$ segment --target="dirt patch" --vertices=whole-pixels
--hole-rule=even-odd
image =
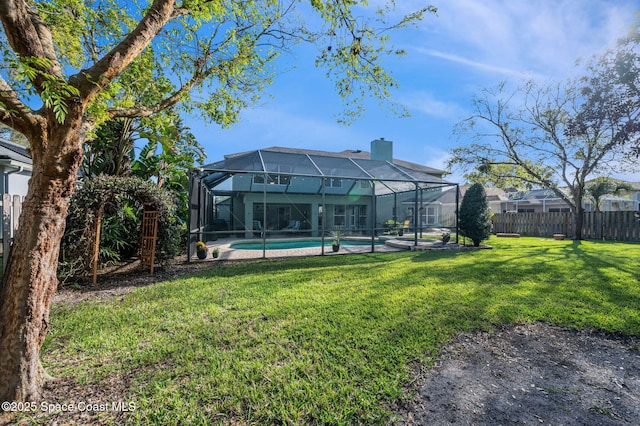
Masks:
[[[461,335],[444,348],[436,365],[430,368],[422,365],[413,365],[413,380],[408,389],[416,394],[413,399],[396,407],[393,425],[433,425],[437,424],[484,425],[574,425],[578,424],[601,425],[617,425],[638,424],[640,417],[640,339],[617,336],[596,332],[570,330],[542,323],[534,323],[509,327],[491,333],[487,332]]]
[[[180,256],[155,269],[154,274],[150,274],[148,268],[141,268],[137,260],[130,261],[116,267],[106,268],[99,272],[96,284],[92,284],[90,276],[79,280],[79,284],[69,284],[60,286],[53,300],[54,303],[61,303],[72,304],[91,299],[109,299],[129,292],[136,288],[145,286],[155,283],[179,278],[187,274],[196,272],[203,269],[238,263],[234,261],[200,261],[186,262],[186,256]]]

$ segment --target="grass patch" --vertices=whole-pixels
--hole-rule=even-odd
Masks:
[[[121,300],[90,302],[73,306],[55,305],[52,312],[52,327],[42,352],[45,365],[55,376],[73,375],[80,383],[100,383],[117,373],[130,377],[128,400],[135,401],[138,409],[127,418],[131,423],[150,424],[275,423],[386,424],[391,413],[388,406],[403,395],[408,363],[417,360],[428,363],[454,334],[506,324],[539,320],[572,327],[589,327],[632,335],[640,334],[640,245],[603,242],[578,242],[531,238],[509,239],[491,239],[494,249],[469,252],[404,252],[259,261],[207,270],[192,277],[166,282],[134,291]]]

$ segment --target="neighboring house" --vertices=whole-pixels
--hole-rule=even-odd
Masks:
[[[640,211],[640,182],[622,182],[627,184],[631,187],[631,191],[622,191],[622,193],[618,195],[613,195],[611,194],[603,196],[600,202],[600,211]],[[593,201],[587,198],[584,201],[585,210],[594,212],[595,208]]]
[[[640,213],[640,182],[632,182],[630,184],[633,190],[631,191],[630,198],[635,201],[634,202],[633,210],[639,211]]]
[[[442,203],[442,226],[451,227],[455,226],[455,215],[457,210],[456,199],[456,193],[455,188],[450,188],[444,192],[439,201]],[[487,199],[489,210],[493,213],[500,213],[504,212],[504,204],[509,198],[509,193],[507,193],[503,190],[498,188],[492,188],[484,187]],[[457,202],[460,203],[464,195],[471,185],[470,184],[460,185],[458,191],[458,197]]]
[[[485,188],[490,209],[494,213],[530,213],[553,212],[571,212],[570,208],[566,202],[549,189],[537,189],[526,191],[518,191],[508,192],[495,188]],[[604,196],[601,202],[601,211],[635,211],[640,210],[640,183],[627,183],[634,189],[625,194]],[[450,188],[441,200],[443,204],[443,212],[450,216],[454,210],[455,202],[455,192]],[[583,201],[583,205],[586,211],[594,211],[593,201],[586,196]],[[461,200],[469,185],[461,185],[459,199]]]
[[[442,189],[457,185],[443,180],[444,171],[393,158],[393,142],[382,139],[371,142],[371,153],[359,150],[331,152],[291,148],[275,147],[229,155],[222,161],[204,166],[198,180],[207,188],[206,195],[197,195],[200,200],[191,205],[210,204],[201,214],[207,217],[197,225],[192,221],[191,230],[206,228],[205,231],[239,231],[246,236],[259,235],[265,230],[270,235],[302,232],[316,237],[323,230],[340,230],[368,236],[372,228],[381,229],[387,220],[395,220],[412,229],[416,218],[423,225],[438,225],[441,212],[437,200],[442,194]]]
[[[25,147],[0,138],[0,170],[2,173],[2,178],[0,181],[0,193],[14,195],[25,196],[28,188],[28,182],[31,176],[32,170],[32,160]]]
[[[509,194],[509,199],[503,203],[502,212],[569,212],[570,208],[566,202],[552,191],[547,189],[534,189],[536,190],[515,192]],[[601,199],[600,211],[633,211],[640,210],[640,183],[631,183],[627,182],[634,190],[618,195],[606,195]],[[586,195],[583,199],[583,206],[586,211],[594,211],[595,207],[593,201]]]
[[[503,202],[501,210],[504,213],[512,212],[525,213],[556,212],[569,212],[570,209],[566,202],[552,191],[548,189],[535,189],[528,191],[518,191],[510,193],[508,199]]]
[[[14,143],[4,139],[0,138],[0,170],[2,174],[0,181],[0,193],[14,196],[23,197],[27,194],[28,184],[32,171],[32,160],[25,147]],[[3,223],[2,236],[2,264],[5,268],[8,257],[3,254],[8,252],[11,243],[11,239],[17,230],[18,218],[21,206],[20,201],[14,202],[15,198],[11,196],[11,201],[3,206],[3,215],[2,219]],[[0,198],[0,204],[2,204],[2,198]]]

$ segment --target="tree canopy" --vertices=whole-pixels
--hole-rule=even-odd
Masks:
[[[390,39],[387,31],[409,25],[435,9],[429,6],[390,23],[387,17],[393,9],[393,2],[380,6],[376,12],[377,21],[362,19],[359,15],[366,2],[337,0],[321,1],[280,1],[260,0],[213,2],[205,0],[157,0],[149,2],[49,0],[27,3],[20,1],[5,1],[1,10],[6,31],[1,36],[5,45],[16,46],[3,52],[7,70],[3,76],[4,95],[0,96],[2,121],[11,127],[25,127],[15,119],[29,111],[34,95],[39,96],[45,107],[60,122],[64,120],[71,103],[80,100],[86,104],[88,132],[105,120],[120,117],[147,117],[176,104],[181,112],[197,113],[205,120],[228,126],[237,120],[239,111],[254,102],[264,88],[272,82],[277,72],[274,60],[300,42],[310,42],[318,47],[317,65],[324,67],[345,102],[347,116],[360,110],[358,100],[365,96],[374,96],[389,102],[389,89],[397,83],[381,65],[382,57],[404,53],[387,45]],[[19,19],[22,14],[33,17],[27,23]],[[303,16],[314,16],[320,17],[303,20]],[[38,34],[35,41],[28,33]]]
[[[636,157],[640,156],[640,22],[636,22],[627,36],[619,40],[616,48],[608,50],[598,58],[592,59],[588,64],[588,72],[580,81],[580,91],[584,101],[578,114],[570,119],[568,130],[571,134],[578,135],[583,134],[593,127],[604,127],[608,131],[610,140],[616,144],[624,147],[628,153]]]

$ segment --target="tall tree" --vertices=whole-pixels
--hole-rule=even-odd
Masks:
[[[393,2],[380,8],[372,19],[363,19],[365,0],[238,0],[220,1],[198,0],[107,1],[43,0],[0,0],[4,65],[0,75],[0,122],[26,135],[33,159],[33,173],[0,291],[0,400],[39,400],[46,375],[38,356],[48,328],[50,303],[57,287],[56,266],[69,203],[83,155],[82,147],[100,122],[116,118],[148,117],[175,105],[186,111],[199,111],[205,119],[227,126],[237,120],[238,112],[255,100],[262,88],[273,80],[273,59],[297,41],[310,41],[323,48],[318,61],[336,81],[337,90],[349,105],[358,94],[369,93],[386,100],[394,81],[380,64],[384,55],[398,52],[387,46],[389,29],[407,26],[436,9],[424,8],[394,23],[388,22]],[[318,31],[303,25],[302,16],[309,16],[308,22],[318,24]]]
[[[453,149],[449,167],[461,166],[464,170],[474,166],[478,171],[489,174],[493,182],[508,179],[521,181],[526,185],[550,189],[570,206],[575,218],[574,238],[581,239],[584,207],[582,202],[585,195],[585,184],[590,175],[599,172],[610,172],[620,165],[621,153],[615,139],[611,122],[605,120],[595,121],[580,128],[580,132],[572,130],[584,104],[579,85],[575,82],[546,86],[541,86],[529,81],[521,90],[509,91],[504,83],[495,90],[484,90],[481,95],[474,98],[475,114],[458,125],[457,131],[460,138],[471,136],[473,142]]]

